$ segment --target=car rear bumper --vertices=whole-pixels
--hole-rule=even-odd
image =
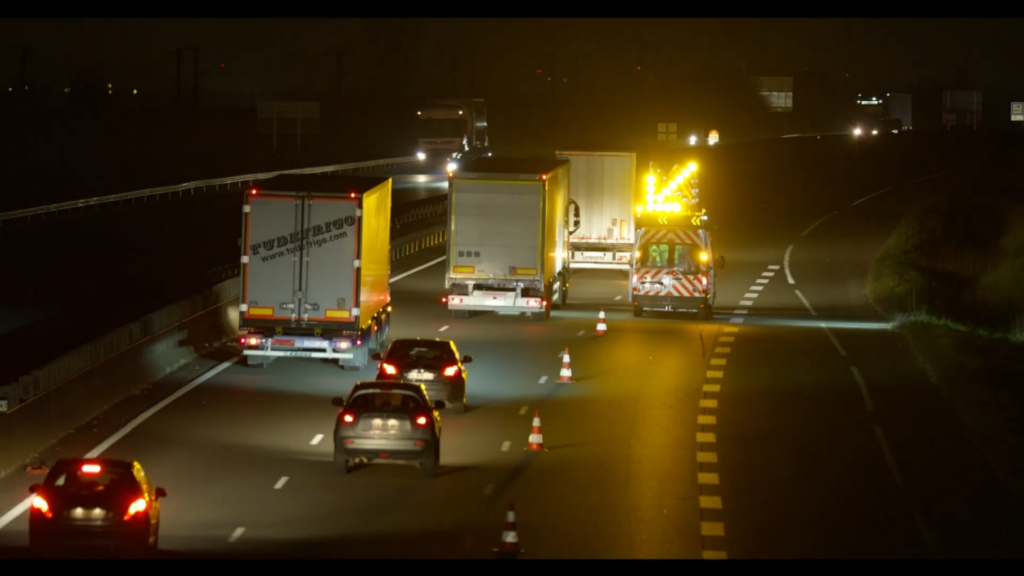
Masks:
[[[407,439],[367,438],[337,438],[335,442],[335,450],[348,458],[364,458],[372,460],[382,459],[403,461],[410,460],[420,460],[432,448],[433,442],[426,440]]]
[[[135,526],[121,524],[106,526],[100,526],[57,524],[46,525],[40,524],[30,525],[29,538],[31,546],[56,547],[108,548],[125,546],[136,547],[149,546],[150,531],[149,525]]]

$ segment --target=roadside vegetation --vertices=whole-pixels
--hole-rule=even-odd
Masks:
[[[1024,451],[1024,330],[1024,198],[1017,183],[989,182],[930,199],[903,219],[879,253],[870,270],[866,292],[874,305],[907,335],[921,363],[940,390],[956,407],[965,426],[998,471],[1024,502],[1024,462],[1019,457]]]

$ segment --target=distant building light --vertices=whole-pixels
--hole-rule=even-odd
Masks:
[[[108,94],[111,94],[112,96],[112,90],[108,90]]]
[[[112,84],[110,83],[107,84],[108,89],[111,89],[112,88]]]
[[[24,86],[24,88],[27,92],[29,90],[29,86]]]
[[[65,93],[69,93],[71,89],[72,88],[66,87],[64,90]]]
[[[138,93],[137,89],[133,89],[133,94],[137,94]]]

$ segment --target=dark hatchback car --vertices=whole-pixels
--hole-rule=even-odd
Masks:
[[[441,433],[441,419],[438,411],[445,408],[444,401],[431,402],[423,385],[397,382],[359,382],[353,388],[348,398],[332,398],[332,404],[342,408],[337,418],[334,434],[334,461],[337,471],[342,474],[348,473],[350,460],[364,460],[369,463],[417,464],[427,477],[433,477],[439,464]]]
[[[61,459],[56,462],[42,484],[36,484],[29,488],[33,495],[29,517],[29,547],[41,552],[56,551],[70,547],[113,548],[115,552],[154,552],[159,546],[160,500],[168,495],[163,488],[152,486],[139,462],[109,459]]]
[[[374,353],[372,358],[381,362],[377,377],[377,381],[404,381],[422,384],[431,398],[442,400],[457,414],[465,413],[466,406],[467,373],[464,365],[472,362],[472,356],[461,357],[453,341],[440,339],[420,339],[397,339],[392,342],[384,354]]]

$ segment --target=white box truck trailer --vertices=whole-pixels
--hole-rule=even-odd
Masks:
[[[527,314],[537,321],[549,319],[551,309],[563,306],[568,296],[569,256],[568,192],[570,184],[570,162],[553,158],[518,158],[482,157],[470,161],[450,177],[446,286],[448,307],[456,318],[468,318],[472,312],[490,311],[505,314]]]
[[[588,269],[616,269],[628,272],[635,237],[634,210],[635,191],[637,183],[636,154],[627,152],[559,151],[555,155],[570,162],[572,175],[569,192],[571,205],[580,212],[580,227],[570,232],[570,260],[573,270]]]
[[[243,207],[243,242],[239,326],[246,334],[240,339],[248,365],[262,367],[279,356],[336,360],[343,368],[360,369],[368,364],[370,351],[381,350],[390,327],[390,260],[391,178],[339,175],[284,175],[270,178],[248,192]]]

